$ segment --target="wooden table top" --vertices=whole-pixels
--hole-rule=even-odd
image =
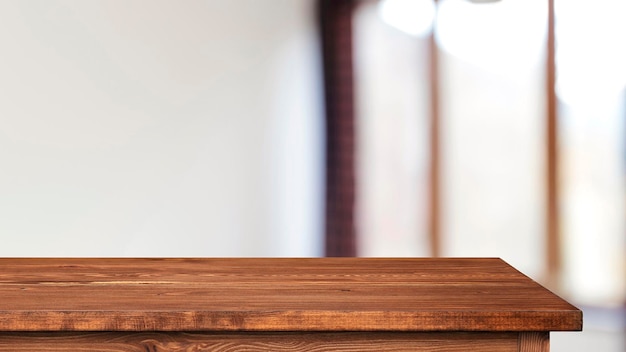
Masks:
[[[126,259],[40,259],[0,259],[0,331],[558,331],[582,329],[582,312],[499,259],[462,259],[296,258]]]

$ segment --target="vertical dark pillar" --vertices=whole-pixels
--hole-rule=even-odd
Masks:
[[[557,281],[561,270],[561,251],[559,201],[559,183],[558,132],[558,119],[557,100],[555,87],[556,81],[556,73],[555,50],[556,45],[555,32],[555,23],[554,0],[548,0],[548,23],[546,69],[546,149],[546,248],[548,282],[551,285],[557,285]]]
[[[440,181],[441,177],[440,126],[440,111],[439,92],[440,88],[439,69],[439,51],[436,41],[435,35],[436,17],[429,38],[429,64],[430,98],[430,154],[429,177],[429,221],[428,225],[430,244],[430,256],[437,257],[441,256],[441,206]],[[435,6],[439,3],[435,0]]]
[[[353,0],[318,0],[323,61],[326,119],[326,256],[356,256],[355,221],[354,211],[355,203],[355,128],[353,71],[352,20],[354,5]]]

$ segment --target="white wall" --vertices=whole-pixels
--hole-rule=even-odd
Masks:
[[[312,0],[113,1],[9,0],[0,4],[0,256],[312,256],[321,254],[322,137],[318,49]]]
[[[357,210],[358,254],[364,256],[429,256],[429,248],[427,231],[428,157],[429,142],[428,137],[428,100],[427,45],[427,36],[412,36],[386,24],[380,15],[379,2],[363,0],[355,13],[355,47],[357,122]],[[419,12],[412,12],[408,16],[415,19]]]

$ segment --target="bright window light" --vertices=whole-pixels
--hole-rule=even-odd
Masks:
[[[620,93],[626,86],[626,47],[623,42],[626,34],[626,22],[622,19],[626,10],[626,1],[620,0],[602,0],[594,1],[568,0],[556,2],[556,9],[557,61],[557,94],[562,101],[570,105],[595,104],[617,98]]]
[[[543,57],[547,24],[547,6],[545,1],[539,0],[510,0],[498,2],[478,4],[463,0],[440,0],[436,29],[436,35],[439,46],[446,52],[491,72],[514,77],[527,74],[528,69],[537,65]]]
[[[412,36],[424,36],[430,33],[435,15],[435,6],[433,0],[382,0],[379,4],[379,13],[384,22],[393,27]]]

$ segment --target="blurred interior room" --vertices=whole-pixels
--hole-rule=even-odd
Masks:
[[[622,0],[204,0],[175,1],[157,0],[4,0],[0,8],[0,257],[208,257],[212,256],[297,257],[336,256],[432,257],[499,257],[583,309],[586,329],[582,334],[553,333],[552,351],[626,352],[626,126],[626,3]]]

